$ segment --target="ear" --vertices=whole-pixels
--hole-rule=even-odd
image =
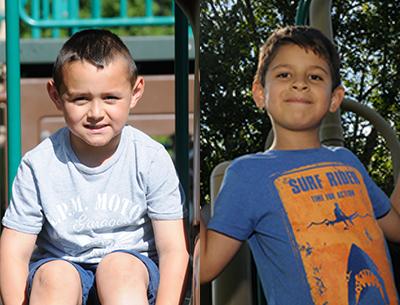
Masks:
[[[334,89],[334,90],[331,97],[331,102],[329,107],[329,111],[331,112],[335,112],[340,106],[341,105],[344,98],[345,91],[343,85],[342,87],[341,85]]]
[[[48,94],[51,99],[55,105],[58,110],[62,111],[63,109],[63,104],[62,100],[61,100],[57,89],[53,80],[52,79],[48,81],[46,86]]]
[[[258,81],[254,81],[252,87],[253,99],[255,103],[259,109],[263,109],[265,106],[265,98],[264,87]]]
[[[136,105],[141,98],[144,92],[145,82],[143,77],[139,76],[138,77],[133,87],[131,99],[130,109],[131,109],[136,106]]]

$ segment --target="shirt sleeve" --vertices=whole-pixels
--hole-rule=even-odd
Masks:
[[[386,194],[379,188],[365,170],[364,181],[365,181],[367,190],[372,203],[375,216],[378,219],[384,216],[389,212],[391,208],[391,204],[390,200]]]
[[[250,191],[255,188],[251,186],[252,182],[238,173],[233,169],[232,164],[227,170],[219,193],[215,201],[214,210],[213,215],[208,225],[208,228],[241,241],[247,240],[254,230],[256,221],[254,214],[255,208],[252,203],[256,202],[255,192]]]
[[[146,193],[146,197],[148,209],[148,215],[151,219],[164,220],[169,220],[180,219],[184,217],[186,213],[184,203],[184,194],[179,182],[174,165],[167,151],[162,147],[157,152],[150,165],[148,173],[146,178],[147,182]]]
[[[19,167],[13,183],[10,203],[2,220],[2,224],[7,227],[23,233],[37,234],[41,231],[44,219],[35,181],[34,173],[29,163],[26,159],[23,159]]]
[[[374,214],[376,219],[378,219],[384,216],[389,212],[391,208],[391,204],[390,200],[386,194],[380,189],[369,175],[363,164],[361,162],[353,153],[349,151],[357,165],[357,166],[361,173],[373,207]]]

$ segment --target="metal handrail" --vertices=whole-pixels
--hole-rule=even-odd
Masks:
[[[350,111],[359,115],[370,122],[373,126],[382,136],[385,139],[390,152],[393,166],[393,173],[394,181],[396,182],[399,175],[400,169],[400,143],[397,137],[396,133],[391,126],[378,112],[371,108],[362,104],[355,100],[350,98],[345,98],[342,105],[343,110]]]
[[[136,26],[171,26],[175,24],[174,12],[175,10],[174,1],[171,1],[171,7],[172,15],[168,16],[155,16],[153,10],[153,0],[145,0],[145,14],[142,16],[127,16],[128,6],[127,0],[120,0],[119,16],[111,17],[101,17],[101,0],[92,0],[91,12],[91,16],[87,18],[80,18],[79,13],[80,9],[78,0],[70,0],[63,6],[60,0],[53,0],[51,3],[47,0],[21,0],[19,3],[19,14],[21,19],[32,28],[32,34],[33,38],[40,38],[40,32],[42,28],[48,28],[53,29],[53,37],[60,37],[59,28],[72,28],[73,31],[77,31],[79,28],[98,27],[113,27]],[[30,4],[31,13],[27,13],[27,5]]]
[[[21,11],[20,14],[22,20],[32,27],[49,28],[55,28],[62,27],[66,28],[77,27],[95,27],[138,26],[149,26],[172,25],[174,24],[174,16],[164,16],[142,17],[123,17],[101,18],[79,19],[70,19],[48,20],[36,20],[31,17],[27,15],[25,11]]]
[[[7,118],[8,126],[7,130],[8,146],[8,186],[12,185],[12,181],[17,171],[21,156],[21,125],[20,96],[20,60],[19,56],[20,52],[19,37],[19,25],[18,4],[18,0],[6,0],[6,20],[7,24],[6,29],[6,33],[7,41],[6,46],[7,74],[7,100],[9,101],[7,104]],[[10,193],[11,186],[8,189],[8,193]]]
[[[300,0],[297,7],[295,19],[295,24],[298,25],[303,25],[307,23],[307,19],[309,18],[309,9],[311,1],[312,0]]]

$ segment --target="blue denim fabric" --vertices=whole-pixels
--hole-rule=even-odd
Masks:
[[[100,305],[97,295],[95,283],[95,275],[98,264],[85,264],[69,262],[74,266],[80,275],[82,288],[82,305],[90,304],[93,305]],[[133,250],[116,250],[115,252],[122,252],[131,254],[141,260],[145,265],[148,271],[149,275],[148,297],[149,305],[154,305],[155,303],[159,282],[159,273],[158,266],[149,258]],[[45,258],[30,264],[29,268],[28,283],[28,295],[30,295],[34,276],[39,267],[51,261],[58,260],[64,260],[59,258]]]

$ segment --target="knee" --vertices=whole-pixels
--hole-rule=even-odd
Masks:
[[[130,277],[135,276],[139,277],[146,280],[147,283],[148,272],[146,267],[144,263],[138,258],[131,254],[123,252],[114,252],[105,256],[99,265],[97,269],[97,273],[108,272],[115,273],[116,276],[121,276],[125,275]]]
[[[122,252],[114,252],[104,257],[97,268],[96,275],[97,292],[99,297],[100,303],[104,305],[115,304],[132,304],[132,300],[135,300],[135,305],[148,305],[147,296],[148,276],[147,269],[141,260],[130,254]]]
[[[134,287],[139,290],[146,291],[149,283],[149,275],[145,264],[138,258],[128,253],[120,252],[114,252],[104,257],[97,268],[96,275],[97,286],[99,290],[104,290],[104,287],[110,287],[116,285],[120,289],[129,288],[130,291]],[[112,285],[110,282],[111,279]]]
[[[65,261],[59,260],[44,263],[36,272],[33,279],[32,287],[29,304],[34,305],[41,305],[64,304],[72,305],[81,304],[82,296],[80,276],[78,272],[73,265]]]
[[[128,253],[124,252],[113,252],[111,253],[106,255],[101,261],[99,265],[100,268],[102,266],[113,265],[113,266],[118,265],[128,263],[134,256]]]
[[[55,260],[44,264],[37,270],[34,276],[32,287],[34,289],[45,289],[48,291],[54,290],[58,290],[62,289],[64,291],[70,288],[80,287],[80,278],[78,273],[71,263],[61,260]]]

